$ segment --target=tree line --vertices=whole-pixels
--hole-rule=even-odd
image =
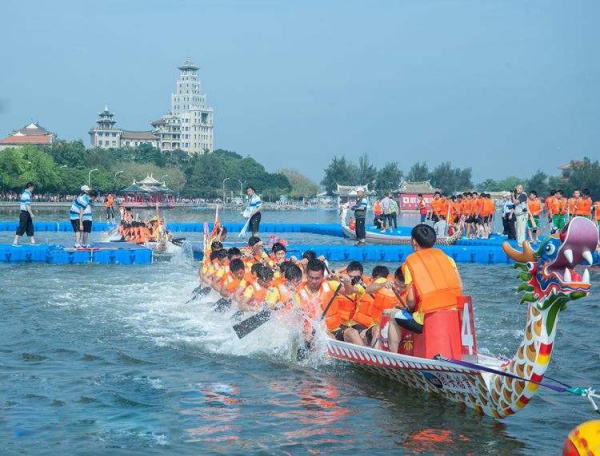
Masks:
[[[403,179],[412,182],[430,181],[434,187],[442,189],[448,193],[453,193],[462,189],[468,189],[472,187],[471,168],[462,169],[458,168],[452,168],[450,162],[443,162],[431,171],[426,162],[418,162],[413,165],[405,176],[397,162],[389,162],[379,169],[369,162],[369,157],[365,154],[359,157],[358,163],[354,163],[343,156],[339,159],[336,155],[325,170],[325,175],[321,183],[329,194],[333,194],[337,188],[337,184],[344,185],[367,185],[381,195],[390,192],[396,191]]]
[[[128,186],[135,180],[140,180],[150,174],[183,197],[217,198],[225,195],[239,195],[241,186],[244,194],[246,185],[252,185],[266,199],[276,200],[281,195],[288,195],[294,198],[311,198],[319,192],[319,187],[301,174],[290,170],[283,170],[273,173],[269,172],[255,160],[227,150],[217,150],[210,154],[190,155],[180,150],[164,153],[148,144],[133,148],[111,149],[86,148],[82,141],[68,141],[60,140],[49,146],[39,146],[27,145],[3,150],[0,154],[0,186],[2,190],[20,191],[27,181],[35,182],[38,191],[61,194],[77,194],[81,186],[91,181],[91,186],[102,193],[115,192]]]
[[[322,190],[319,186],[297,171],[285,169],[272,173],[251,157],[220,149],[210,154],[190,155],[180,150],[164,153],[148,144],[133,148],[111,149],[86,148],[81,140],[73,141],[60,140],[49,146],[24,146],[6,149],[0,152],[0,191],[20,191],[27,181],[35,182],[39,191],[61,194],[75,194],[90,178],[92,187],[103,193],[115,192],[150,174],[183,197],[215,198],[230,194],[236,195],[248,185],[252,185],[266,199],[274,200],[285,194],[293,199],[312,198]],[[430,181],[433,186],[449,194],[470,190],[487,191],[503,191],[512,189],[518,184],[524,184],[527,191],[534,190],[540,195],[547,195],[551,189],[561,189],[568,195],[575,189],[589,188],[593,199],[600,199],[600,163],[587,157],[580,161],[573,161],[571,168],[556,177],[538,171],[528,178],[509,176],[501,180],[487,179],[477,185],[473,185],[471,168],[452,167],[451,162],[443,162],[431,170],[426,162],[415,162],[405,175],[397,162],[390,162],[379,168],[370,162],[368,155],[364,153],[356,163],[344,157],[334,156],[325,170],[321,184],[328,194],[333,194],[338,185],[367,185],[381,194],[397,190],[403,179],[413,182]]]
[[[329,194],[333,194],[338,185],[367,185],[381,195],[398,189],[402,180],[413,182],[431,181],[432,186],[448,194],[474,190],[486,192],[505,191],[512,190],[519,184],[524,185],[526,191],[535,191],[541,196],[549,194],[552,189],[562,189],[565,195],[569,195],[576,189],[589,188],[593,199],[600,199],[600,164],[597,160],[593,161],[587,157],[580,161],[572,161],[570,168],[559,175],[551,176],[539,170],[529,177],[509,176],[501,180],[487,179],[475,185],[472,180],[472,169],[455,167],[449,162],[442,162],[431,170],[426,162],[415,162],[405,175],[397,162],[390,162],[379,168],[370,163],[368,156],[364,153],[355,164],[344,156],[340,157],[334,156],[325,170],[325,175],[321,183]]]

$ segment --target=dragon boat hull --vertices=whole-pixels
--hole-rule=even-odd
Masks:
[[[394,245],[409,245],[411,242],[411,236],[384,233],[367,230],[366,233],[366,242],[377,244]],[[456,243],[462,236],[462,232],[458,231],[453,235],[445,237],[438,237],[436,240],[436,244],[441,245],[450,245]],[[341,226],[345,236],[351,239],[356,239],[355,231],[351,229],[346,225],[343,222]]]
[[[437,394],[451,401],[465,405],[476,410],[476,412],[498,418],[499,416],[488,400],[488,385],[490,374],[474,369],[459,366],[447,361],[423,358],[393,353],[334,340],[327,340],[327,353],[329,357],[362,369],[370,373],[385,377],[409,387],[418,389],[427,393]],[[477,355],[477,362],[483,366],[496,369],[501,368],[503,361],[498,359]]]

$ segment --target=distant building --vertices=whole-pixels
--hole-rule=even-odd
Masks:
[[[123,148],[136,147],[142,144],[148,144],[154,147],[158,147],[158,140],[152,131],[130,131],[122,129],[116,126],[116,121],[112,119],[115,115],[106,108],[100,113],[97,122],[97,126],[89,131],[92,146],[98,148],[106,149],[113,148]]]
[[[159,148],[164,152],[179,149],[192,154],[201,154],[214,151],[214,138],[213,109],[207,106],[206,95],[201,93],[201,85],[197,73],[198,67],[193,64],[189,57],[179,69],[181,73],[176,84],[176,92],[171,95],[171,110],[159,120],[152,122],[155,134],[159,139]]]
[[[366,196],[369,201],[376,193],[375,191],[369,190],[368,185],[362,185],[348,186],[337,184],[337,189],[333,192],[337,197],[337,203],[338,205],[347,203],[348,202],[356,200],[357,193],[355,189],[362,188],[364,192],[364,196]]]
[[[7,149],[5,148],[20,146],[29,144],[36,145],[51,145],[56,139],[56,134],[48,131],[36,123],[30,123],[30,124],[18,130],[14,130],[9,136],[0,140],[0,150]]]
[[[149,131],[129,131],[116,127],[116,123],[113,119],[114,115],[107,107],[99,115],[96,126],[89,131],[92,146],[105,149],[112,148],[119,148],[136,147],[142,144],[149,144],[165,152],[176,150],[181,150],[191,154],[201,154],[214,151],[213,129],[213,109],[207,106],[206,95],[201,93],[201,85],[197,74],[198,68],[189,59],[179,68],[181,72],[176,84],[176,91],[171,96],[171,109],[164,117],[151,123],[153,130]]]
[[[585,163],[584,161],[580,160],[573,160],[568,163],[564,165],[558,167],[559,170],[561,170],[561,178],[563,179],[567,179],[570,177],[572,170],[576,168],[580,168],[584,167]]]
[[[415,211],[418,209],[417,204],[417,195],[421,193],[423,197],[428,206],[429,206],[437,189],[431,185],[430,181],[414,182],[403,181],[398,191],[398,198],[400,211]]]

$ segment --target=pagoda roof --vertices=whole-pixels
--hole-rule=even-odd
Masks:
[[[143,187],[139,185],[134,181],[133,183],[124,189],[120,190],[119,193],[145,193],[147,192]]]
[[[583,167],[584,165],[584,161],[580,160],[573,160],[566,164],[558,167],[558,169],[563,170],[568,170],[579,167]]]
[[[197,71],[198,69],[198,67],[193,64],[190,57],[188,57],[185,62],[182,66],[178,67],[181,71],[188,70]]]
[[[151,121],[151,125],[155,127],[158,126],[167,124],[165,123],[167,122],[163,119],[158,119],[160,120],[156,120],[152,122]]]
[[[33,136],[54,135],[37,123],[31,123],[26,126],[18,130],[14,130],[11,134],[11,136]]]
[[[158,138],[150,131],[131,131],[123,130],[121,137],[122,140],[135,140],[150,141],[154,141]]]
[[[37,144],[38,145],[47,145],[52,144],[53,140],[53,135],[30,135],[16,134],[0,140],[0,144],[9,145]]]
[[[337,184],[337,190],[332,193],[341,196],[354,196],[358,193],[356,192],[358,188],[362,188],[365,195],[372,195],[376,192],[369,190],[368,185],[355,185],[349,186]]]
[[[432,186],[429,180],[426,181],[414,182],[403,181],[400,186],[399,191],[401,193],[413,193],[417,194],[420,193],[424,194],[435,193],[438,189]]]
[[[162,185],[162,183],[154,178],[151,173],[150,175],[146,175],[148,176],[142,180],[137,182],[138,184],[145,185]]]

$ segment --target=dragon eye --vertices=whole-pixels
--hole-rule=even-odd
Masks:
[[[544,250],[548,255],[552,255],[555,251],[556,249],[554,245],[549,243],[550,244],[547,244]]]

